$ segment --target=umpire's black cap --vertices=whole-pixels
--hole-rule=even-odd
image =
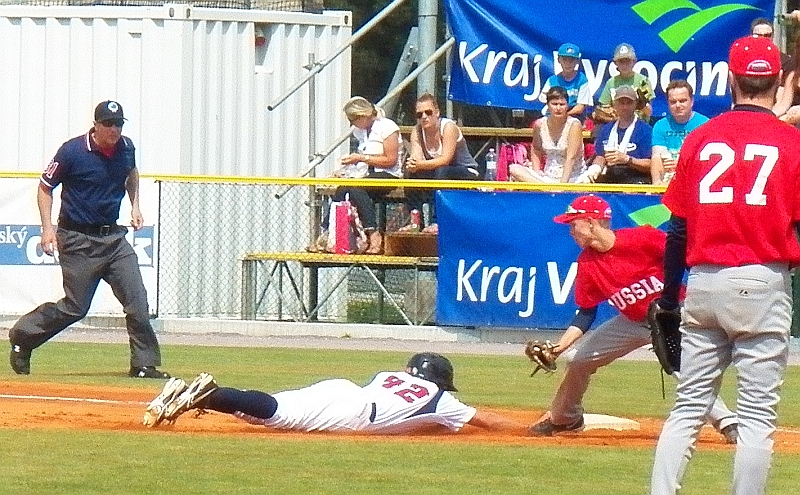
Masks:
[[[99,103],[96,107],[94,113],[94,122],[102,122],[112,120],[126,120],[123,113],[123,108],[118,102],[109,100]]]

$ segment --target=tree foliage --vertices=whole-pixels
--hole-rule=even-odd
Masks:
[[[371,101],[377,101],[386,94],[412,26],[416,25],[417,1],[407,1],[357,42],[352,51],[352,93],[366,98]],[[325,0],[325,9],[350,10],[353,15],[353,33],[382,10],[390,2],[386,0]]]

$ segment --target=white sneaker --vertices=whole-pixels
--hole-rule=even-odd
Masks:
[[[160,394],[149,403],[146,409],[143,420],[144,425],[151,428],[159,425],[165,418],[165,413],[168,405],[172,403],[187,387],[186,381],[173,377],[167,381]]]
[[[165,406],[164,419],[170,421],[174,421],[182,414],[190,409],[196,408],[199,402],[205,398],[219,387],[214,380],[213,376],[204,372],[197,376],[193,382],[186,388],[180,394],[177,398]]]

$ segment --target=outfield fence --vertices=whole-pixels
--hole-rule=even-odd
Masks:
[[[276,320],[416,324],[434,324],[437,253],[424,245],[425,237],[413,238],[402,248],[410,251],[374,257],[349,255],[327,256],[305,252],[320,231],[320,223],[335,188],[340,186],[359,187],[390,197],[375,204],[386,236],[385,248],[389,248],[394,234],[409,222],[409,210],[404,201],[417,195],[430,195],[434,189],[525,190],[597,190],[642,192],[642,186],[599,185],[579,186],[447,181],[352,179],[324,179],[161,177],[159,181],[158,270],[158,317],[210,317]],[[431,217],[430,206],[426,204],[422,217]]]

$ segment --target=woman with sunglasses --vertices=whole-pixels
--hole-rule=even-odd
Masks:
[[[530,166],[515,164],[509,164],[509,173],[516,181],[542,183],[575,182],[584,169],[583,154],[582,124],[578,119],[568,115],[568,96],[564,87],[554,86],[546,92],[547,115],[534,122]]]
[[[431,94],[425,93],[416,100],[415,113],[417,124],[410,134],[411,150],[410,156],[406,162],[406,170],[410,179],[478,180],[480,176],[477,163],[471,155],[464,137],[459,127],[453,120],[441,117],[440,110],[437,102]],[[431,206],[430,224],[422,232],[433,233],[438,231],[435,221],[432,192],[424,192],[420,189],[414,189],[407,201],[409,209],[421,211],[423,203],[428,202]]]
[[[342,166],[333,173],[334,177],[357,178],[396,179],[402,177],[402,156],[401,151],[402,139],[398,125],[383,115],[383,111],[364,98],[357,95],[346,102],[343,110],[350,124],[354,127],[353,135],[358,142],[357,151],[339,159]],[[384,193],[386,188],[372,188],[368,189],[342,186],[337,189],[333,197],[333,201],[343,201],[347,196],[357,209],[359,217],[368,236],[369,245],[364,254],[381,254],[383,250],[383,237],[378,227],[374,201],[374,196]],[[328,230],[328,218],[325,214],[322,224],[323,229]],[[320,248],[315,244],[306,249],[314,252]]]

